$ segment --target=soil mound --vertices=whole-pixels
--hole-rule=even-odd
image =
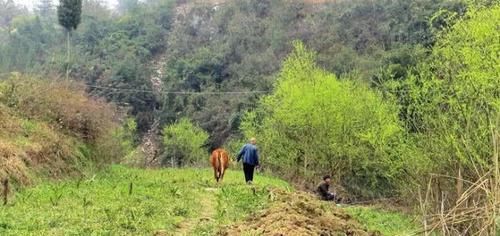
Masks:
[[[378,234],[368,232],[355,220],[332,202],[324,202],[317,199],[313,195],[303,192],[296,192],[290,193],[280,190],[272,190],[270,196],[272,202],[270,207],[249,217],[243,222],[229,226],[221,231],[218,235],[270,235],[274,236],[287,235],[319,235],[323,236],[338,235],[352,235],[361,236]]]

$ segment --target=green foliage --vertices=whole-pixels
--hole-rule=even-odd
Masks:
[[[11,24],[14,19],[18,16],[22,15],[27,14],[27,10],[22,8],[22,7],[15,4],[14,1],[10,0],[0,0],[0,29],[5,30],[3,29],[7,29],[9,32],[11,29]]]
[[[469,20],[460,21],[449,30],[443,34],[434,48],[430,59],[420,64],[404,83],[388,83],[387,85],[399,98],[402,104],[407,104],[404,111],[407,126],[414,131],[420,145],[427,155],[431,156],[436,172],[455,174],[460,169],[467,179],[471,180],[477,178],[477,171],[483,172],[491,167],[493,147],[491,130],[500,125],[498,118],[500,109],[499,102],[500,87],[498,51],[500,44],[497,40],[500,36],[497,29],[500,18],[500,9],[498,5],[487,10],[468,13]]]
[[[54,6],[51,0],[40,0],[35,9],[36,9],[39,14],[43,17],[49,17],[52,15],[53,11],[53,6]]]
[[[133,118],[127,118],[121,126],[109,131],[98,139],[95,143],[94,147],[98,153],[94,154],[99,157],[95,162],[106,164],[114,162],[118,160],[126,161],[127,159],[136,158],[137,153],[136,148],[138,141],[137,128],[137,124]]]
[[[500,47],[498,24],[500,20],[500,6],[498,3],[487,7],[471,7],[466,18],[458,21],[451,27],[442,32],[428,59],[421,62],[405,80],[397,83],[393,82],[386,83],[386,87],[402,103],[402,113],[408,129],[412,131],[413,140],[427,158],[428,171],[421,173],[417,179],[420,187],[408,189],[409,194],[414,195],[419,191],[427,191],[435,193],[447,192],[446,194],[426,197],[424,209],[433,213],[437,212],[452,215],[454,210],[468,207],[465,202],[471,201],[478,202],[474,209],[484,208],[492,209],[483,216],[464,214],[464,219],[456,222],[445,222],[447,229],[463,234],[465,228],[472,232],[483,230],[492,234],[494,229],[492,223],[499,200],[493,193],[499,190],[494,184],[478,189],[476,181],[482,181],[486,178],[493,182],[498,181],[498,149],[495,145],[495,139],[498,140],[498,127],[500,127],[500,72],[498,52]]]
[[[418,60],[426,55],[425,48],[434,44],[433,26],[427,21],[439,8],[459,16],[463,14],[464,6],[458,1],[437,1],[431,0],[417,1],[340,1],[340,3],[322,4],[317,5],[279,0],[275,1],[267,0],[258,1],[238,0],[227,2],[223,6],[213,9],[211,5],[197,5],[179,20],[169,35],[168,58],[172,58],[166,66],[166,87],[175,90],[208,92],[213,91],[270,90],[281,63],[284,58],[291,49],[291,41],[299,39],[312,49],[318,51],[317,62],[325,69],[338,75],[356,73],[356,80],[380,84],[379,77],[404,78],[408,69],[416,64]],[[177,118],[187,116],[200,123],[211,135],[211,147],[218,147],[228,138],[238,133],[238,124],[244,110],[255,107],[257,100],[255,95],[221,96],[211,96],[187,95],[180,99],[178,96],[166,97],[163,104],[162,119],[166,122],[171,122]],[[214,109],[217,107],[225,107],[226,109]],[[237,122],[219,122],[228,120]]]
[[[415,235],[422,230],[421,229],[415,219],[411,216],[401,213],[395,211],[391,211],[385,210],[381,208],[376,207],[360,206],[356,206],[352,207],[346,207],[344,208],[353,218],[357,220],[369,230],[372,231],[377,231],[384,235],[391,235],[406,236]]]
[[[118,10],[124,13],[128,11],[130,11],[134,10],[138,8],[139,2],[138,0],[119,0],[118,3]]]
[[[92,95],[100,96],[119,104],[131,107],[130,114],[137,118],[139,132],[146,131],[153,120],[153,111],[159,107],[159,99],[153,94],[146,92],[139,92],[134,90],[151,90],[149,62],[155,54],[162,52],[166,44],[164,40],[169,29],[174,15],[172,1],[157,0],[138,5],[136,10],[128,12],[122,15],[112,15],[112,11],[97,1],[83,1],[81,8],[81,23],[77,29],[73,30],[71,38],[74,43],[71,54],[75,55],[69,61],[65,51],[59,46],[65,42],[65,36],[57,27],[57,19],[50,17],[40,17],[24,12],[15,15],[6,27],[0,26],[0,38],[5,39],[0,41],[0,71],[5,72],[18,71],[34,73],[38,75],[55,74],[63,74],[68,70],[69,76],[98,87],[89,89]],[[107,87],[119,88],[124,90],[111,90]]]
[[[130,114],[136,117],[139,132],[147,131],[155,118],[160,119],[162,124],[170,124],[182,117],[189,117],[210,133],[210,148],[221,147],[228,137],[239,135],[239,123],[245,110],[254,107],[260,94],[216,95],[189,95],[175,96],[148,93],[152,87],[150,79],[154,74],[150,69],[152,60],[164,61],[163,82],[165,91],[191,91],[198,92],[270,90],[282,61],[291,49],[291,41],[298,39],[314,50],[318,51],[318,64],[337,75],[356,73],[356,80],[369,81],[377,85],[384,78],[400,79],[406,77],[406,70],[427,54],[425,48],[433,44],[435,40],[433,29],[445,25],[444,16],[449,15],[461,16],[466,9],[459,0],[447,1],[443,0],[399,1],[380,0],[374,1],[343,1],[339,3],[317,4],[300,3],[281,0],[263,0],[259,1],[241,0],[231,1],[216,7],[210,4],[196,4],[189,1],[151,0],[144,2],[133,0],[120,0],[121,14],[114,14],[97,1],[83,1],[81,24],[73,33],[74,47],[74,59],[65,61],[60,46],[65,38],[55,26],[55,19],[43,17],[42,21],[29,20],[13,30],[12,35],[0,32],[0,37],[6,37],[5,44],[0,44],[0,70],[5,71],[21,71],[39,74],[68,72],[71,77],[80,79],[91,85],[90,92],[114,102],[132,107]],[[432,25],[427,21],[441,9],[446,13],[434,18]]]
[[[122,144],[122,148],[126,150],[132,151],[132,148],[137,141],[136,133],[137,127],[137,125],[134,119],[128,118],[124,123],[124,125],[115,131],[115,135],[119,137],[124,141]]]
[[[233,137],[233,138],[227,141],[223,147],[226,150],[231,154],[236,155],[247,142],[247,141],[240,138]],[[249,135],[251,136],[249,137],[255,137],[253,136]]]
[[[382,98],[378,93],[359,83],[347,80],[339,80],[332,74],[318,68],[315,63],[315,54],[305,48],[303,44],[296,42],[294,52],[286,59],[272,95],[264,97],[258,109],[248,114],[241,128],[247,137],[254,136],[258,138],[264,158],[264,162],[275,170],[290,177],[301,176],[310,181],[317,180],[318,176],[328,173],[334,174],[334,179],[353,192],[363,197],[391,194],[395,189],[395,184],[401,180],[403,168],[410,158],[402,156],[401,152],[408,148],[404,143],[404,132],[397,116],[397,107]]]
[[[205,131],[192,123],[189,119],[183,118],[174,124],[166,126],[163,130],[164,141],[167,157],[161,162],[166,165],[169,160],[172,165],[182,165],[198,163],[206,160],[208,156],[207,152],[203,147],[206,143],[209,136]]]
[[[82,1],[83,0],[60,0],[60,2],[57,8],[57,12],[59,24],[65,28],[68,32],[74,30],[76,30],[81,21]]]
[[[45,71],[39,65],[46,63],[50,61],[49,57],[51,53],[47,50],[47,43],[61,43],[60,38],[62,35],[53,24],[48,24],[37,17],[23,15],[15,18],[10,26],[13,30],[5,41],[5,44],[0,43],[0,68],[3,72],[16,71],[32,72]]]
[[[159,107],[159,97],[149,92],[152,87],[150,79],[152,74],[149,68],[149,62],[153,56],[163,51],[166,45],[164,39],[167,34],[174,14],[172,1],[152,1],[147,5],[140,4],[136,10],[124,14],[118,18],[109,19],[92,16],[88,14],[84,15],[84,22],[81,27],[80,33],[76,35],[76,39],[80,54],[84,55],[71,72],[73,76],[83,78],[91,84],[97,85],[97,88],[91,88],[91,94],[97,95],[117,103],[131,107],[130,113],[136,118],[139,133],[147,130],[153,121],[153,111]]]
[[[283,181],[262,176],[256,176],[258,195],[254,195],[250,188],[244,185],[243,177],[241,172],[228,171],[223,187],[219,189],[213,183],[213,173],[208,169],[172,169],[154,170],[132,169],[121,166],[113,166],[96,174],[91,174],[79,179],[51,183],[47,182],[17,193],[11,202],[0,211],[0,235],[35,235],[87,234],[110,235],[147,235],[163,231],[175,233],[179,230],[194,231],[213,235],[218,224],[226,224],[241,220],[249,214],[265,207],[268,201],[267,187],[288,188],[288,184]],[[199,217],[209,211],[214,215],[213,221],[200,220]],[[192,228],[183,229],[188,221],[194,221]],[[249,203],[247,209],[238,207],[244,203]],[[204,199],[214,199],[205,203]]]

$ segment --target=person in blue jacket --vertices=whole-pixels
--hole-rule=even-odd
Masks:
[[[237,157],[237,162],[239,162],[242,158],[243,160],[243,169],[245,177],[245,180],[247,184],[252,184],[254,171],[255,167],[259,167],[259,158],[258,151],[256,145],[256,140],[255,138],[251,138],[249,143],[244,145]]]

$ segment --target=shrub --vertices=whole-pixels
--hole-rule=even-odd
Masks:
[[[57,79],[53,80],[35,79],[19,76],[15,76],[3,82],[4,92],[0,99],[8,106],[14,109],[24,117],[48,122],[56,129],[67,131],[86,141],[93,142],[101,135],[116,127],[117,115],[117,109],[111,105],[99,100],[88,97],[85,92],[85,87],[79,84],[74,83]]]
[[[396,190],[396,186],[403,174],[405,163],[416,157],[407,157],[403,154],[412,146],[404,143],[405,138],[404,131],[398,119],[398,108],[390,101],[384,101],[380,95],[366,86],[349,80],[339,80],[332,74],[318,68],[314,63],[315,54],[307,49],[300,43],[296,43],[294,51],[285,62],[281,71],[273,94],[263,98],[258,108],[246,114],[242,129],[247,137],[256,136],[261,146],[263,161],[274,170],[294,178],[300,177],[310,183],[327,173],[332,173],[337,181],[353,193],[366,197],[388,195]]]
[[[207,158],[207,153],[203,147],[206,143],[208,139],[208,133],[192,123],[188,119],[184,118],[176,123],[166,126],[163,131],[165,148],[166,152],[166,157],[162,160],[162,164],[165,165],[170,161],[172,166],[190,164],[194,164]]]
[[[83,86],[69,81],[37,79],[15,74],[0,83],[0,178],[8,177],[21,184],[29,184],[33,173],[39,173],[54,177],[61,177],[70,172],[78,171],[84,165],[108,163],[124,156],[126,152],[131,150],[133,130],[120,130],[119,120],[120,114],[113,105],[88,97]]]
[[[500,89],[498,52],[500,47],[498,25],[500,18],[500,5],[493,4],[487,9],[470,9],[465,20],[460,20],[442,34],[434,48],[429,59],[419,64],[416,69],[403,83],[389,86],[398,96],[402,104],[408,104],[405,109],[407,126],[414,131],[415,142],[428,158],[431,170],[421,176],[420,184],[422,188],[417,190],[427,191],[425,199],[421,199],[421,209],[429,215],[436,214],[436,217],[429,216],[427,220],[435,225],[429,228],[442,229],[444,236],[450,233],[463,235],[475,232],[494,235],[494,217],[498,212],[500,201],[498,194],[500,187],[500,178],[498,162],[498,128],[500,124]]]

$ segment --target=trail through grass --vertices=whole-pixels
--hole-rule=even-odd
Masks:
[[[216,204],[218,203],[216,199],[215,193],[219,188],[204,188],[204,192],[199,193],[200,198],[199,203],[201,208],[199,214],[195,217],[184,221],[178,226],[179,230],[175,233],[178,235],[189,235],[194,232],[197,228],[201,229],[201,233],[209,233],[214,230],[212,226],[215,219],[216,211]],[[203,229],[208,227],[208,231]]]
[[[212,235],[218,225],[243,219],[248,214],[267,205],[267,187],[288,188],[288,184],[283,181],[256,175],[256,194],[244,184],[242,174],[238,171],[228,171],[222,185],[216,186],[213,179],[213,173],[208,169],[171,169],[155,170],[133,169],[120,166],[113,166],[105,171],[85,178],[55,183],[45,183],[16,194],[7,206],[0,206],[0,235],[150,235],[156,232],[165,235],[175,234],[196,235]]]
[[[257,174],[254,186],[245,185],[242,171],[231,170],[227,172],[222,184],[216,185],[211,169],[162,169],[158,170],[129,168],[122,166],[113,166],[103,171],[78,179],[55,182],[47,182],[21,191],[11,197],[8,206],[0,206],[0,235],[157,235],[214,235],[229,225],[246,225],[254,220],[246,216],[260,216],[265,208],[276,213],[281,203],[289,207],[290,201],[272,200],[276,198],[276,191],[284,193],[284,199],[295,199],[298,212],[297,219],[302,219],[306,222],[328,221],[334,219],[309,218],[311,212],[317,212],[312,207],[318,206],[317,200],[302,193],[294,192],[287,182]],[[375,209],[359,207],[347,207],[346,211],[370,231],[379,231],[384,235],[409,235],[417,227],[407,216]],[[337,212],[332,214],[343,219],[343,213]],[[330,204],[326,202],[319,205]]]

